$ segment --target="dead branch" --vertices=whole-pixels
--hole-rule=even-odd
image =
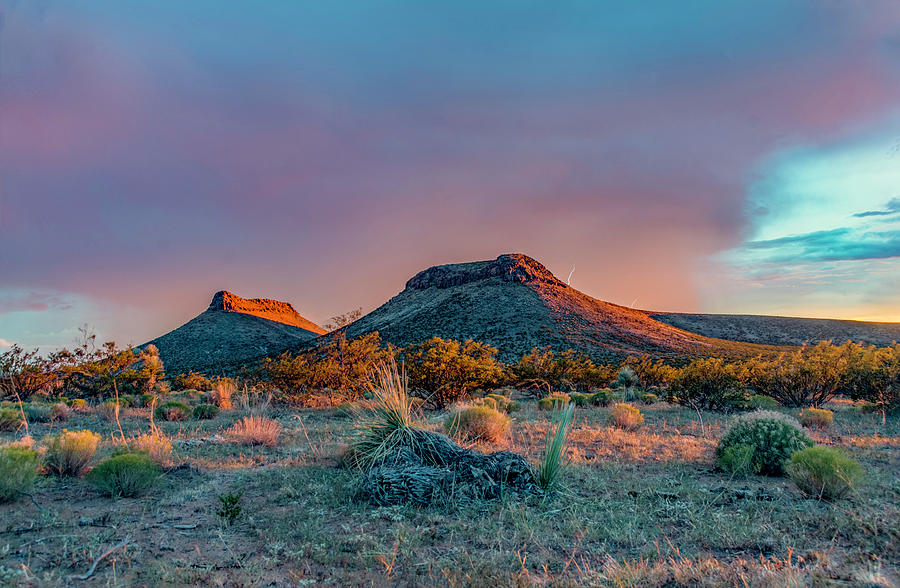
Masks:
[[[130,536],[127,536],[123,541],[107,550],[95,559],[87,573],[83,575],[70,575],[69,578],[81,580],[88,580],[94,573],[98,563],[115,551],[126,546],[130,541]]]

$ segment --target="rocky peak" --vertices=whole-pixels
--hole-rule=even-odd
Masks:
[[[441,265],[431,267],[418,273],[405,284],[407,289],[420,290],[433,287],[446,288],[497,277],[503,281],[525,283],[540,283],[561,286],[566,286],[540,263],[532,258],[523,254],[502,254],[494,260],[466,263]]]
[[[325,331],[299,314],[290,303],[269,299],[245,299],[227,291],[218,291],[213,297],[207,311],[215,311],[232,312],[252,315],[319,333],[324,333]]]

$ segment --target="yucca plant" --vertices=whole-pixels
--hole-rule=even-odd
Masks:
[[[540,463],[535,476],[538,484],[543,490],[549,491],[555,488],[559,483],[560,475],[564,467],[564,456],[569,434],[574,420],[574,403],[569,403],[565,405],[554,407],[551,418]]]
[[[420,436],[416,434],[418,430],[413,424],[411,400],[408,393],[408,380],[404,369],[398,369],[395,360],[388,363],[379,363],[370,377],[369,390],[372,399],[364,406],[355,409],[357,422],[351,447],[351,452],[356,463],[360,468],[365,469],[385,460],[398,445],[414,446]]]

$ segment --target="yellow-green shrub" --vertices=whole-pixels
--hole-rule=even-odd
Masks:
[[[100,435],[89,430],[73,431],[64,430],[58,435],[51,438],[46,442],[47,450],[45,457],[45,465],[52,472],[59,476],[81,476],[96,451],[101,439]]]
[[[93,468],[87,476],[87,480],[103,493],[113,497],[132,497],[143,493],[155,484],[161,472],[159,467],[148,455],[141,453],[126,453],[109,458]]]
[[[461,437],[470,441],[476,441],[480,440],[492,442],[498,441],[508,433],[510,426],[510,419],[499,411],[486,405],[481,405],[464,409],[447,417],[444,424],[446,432],[453,437]]]
[[[12,432],[17,430],[22,426],[23,422],[21,414],[19,411],[13,408],[0,408],[0,431],[5,432]]]
[[[786,462],[795,451],[810,447],[814,444],[796,419],[782,413],[771,411],[758,411],[751,413],[745,413],[736,417],[717,446],[716,455],[721,464],[722,457],[728,448],[744,445],[753,447],[753,470],[766,475],[781,475]]]
[[[807,495],[817,498],[836,499],[843,496],[857,486],[863,475],[862,466],[854,459],[839,449],[816,446],[794,452],[785,468],[792,481]]]
[[[565,394],[558,394],[538,399],[538,410],[547,411],[553,410],[555,406],[561,408],[570,402],[570,397]]]
[[[21,494],[29,491],[37,474],[39,463],[38,453],[30,449],[23,447],[8,446],[0,448],[0,503],[15,501]]]
[[[609,425],[626,430],[634,430],[638,428],[643,424],[644,418],[639,409],[629,404],[623,403],[618,403],[612,409],[607,421]]]

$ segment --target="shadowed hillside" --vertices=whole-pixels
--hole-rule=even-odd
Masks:
[[[463,340],[471,338],[497,347],[502,360],[515,360],[533,347],[549,346],[555,350],[575,349],[601,361],[616,360],[630,354],[648,353],[669,358],[714,354],[745,355],[766,352],[767,348],[704,337],[655,320],[647,313],[594,299],[563,283],[536,260],[521,254],[504,254],[494,260],[436,266],[422,271],[409,280],[402,292],[380,307],[352,324],[347,335],[353,337],[377,330],[385,340],[400,346],[421,342],[433,336]]]
[[[749,315],[695,314],[671,313],[648,313],[655,319],[673,326],[707,336],[746,342],[779,345],[798,345],[826,340],[831,340],[839,344],[848,340],[881,346],[885,346],[900,340],[900,323],[885,323],[844,320]]]
[[[226,291],[220,291],[215,294],[207,310],[180,327],[147,343],[157,346],[167,372],[175,374],[192,370],[213,373],[251,359],[266,355],[274,355],[307,342],[324,333],[323,329],[300,315],[290,304],[268,299],[245,299]]]

